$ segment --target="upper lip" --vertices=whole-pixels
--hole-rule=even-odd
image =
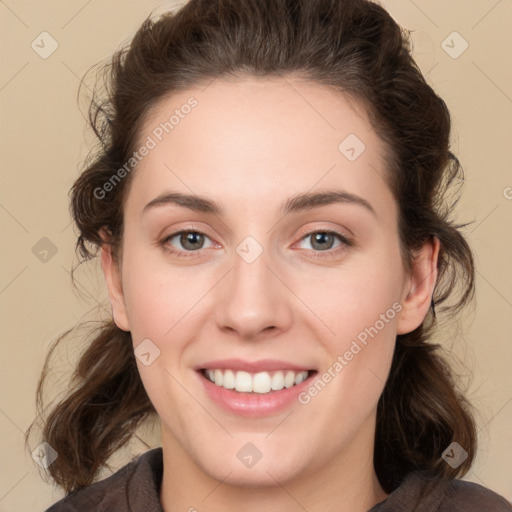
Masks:
[[[273,359],[263,359],[256,361],[248,361],[240,359],[220,359],[218,360],[210,361],[196,367],[196,370],[207,369],[228,369],[236,371],[245,371],[250,373],[254,373],[266,371],[291,370],[296,372],[303,371],[309,371],[313,368],[285,361]]]

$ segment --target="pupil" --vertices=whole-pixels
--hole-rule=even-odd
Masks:
[[[314,243],[316,243],[320,242],[320,248],[322,248],[322,242],[324,242],[330,238],[332,238],[332,235],[329,233],[317,233],[314,237]],[[323,248],[325,249],[325,242]]]
[[[191,245],[193,246],[193,245],[198,243],[198,238],[202,237],[203,235],[194,232],[190,232],[188,233],[182,234],[182,245],[187,248],[187,244]],[[190,248],[195,249],[195,247]],[[184,243],[183,241],[184,238]]]

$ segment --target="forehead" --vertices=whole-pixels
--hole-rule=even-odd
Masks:
[[[288,77],[284,78],[250,78],[227,81],[221,79],[174,93],[158,102],[147,116],[139,133],[137,148],[145,144],[152,147],[137,166],[132,185],[137,191],[135,202],[139,209],[166,189],[221,198],[238,207],[250,207],[252,199],[256,202],[266,198],[268,208],[272,198],[304,192],[318,187],[323,189],[342,188],[373,201],[389,202],[391,196],[385,181],[385,147],[375,132],[361,104],[348,96],[327,86]]]

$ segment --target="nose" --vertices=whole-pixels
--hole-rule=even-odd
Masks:
[[[234,264],[232,269],[224,278],[220,284],[219,304],[216,308],[216,318],[217,324],[220,329],[245,341],[256,341],[260,339],[277,336],[288,329],[292,322],[292,293],[286,285],[286,278],[275,263],[270,262],[266,250],[258,258],[250,263],[243,259],[238,253],[233,253]]]

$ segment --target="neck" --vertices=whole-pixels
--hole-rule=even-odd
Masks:
[[[262,510],[270,512],[321,512],[331,511],[342,512],[366,512],[373,506],[387,497],[379,482],[373,466],[373,440],[373,434],[362,428],[351,444],[350,449],[334,457],[318,471],[292,478],[285,481],[274,479],[275,485],[252,487],[233,485],[218,480],[205,473],[183,450],[181,446],[170,433],[162,430],[162,440],[164,467],[160,498],[164,512],[230,512],[234,510],[244,510],[244,512],[258,512]]]

